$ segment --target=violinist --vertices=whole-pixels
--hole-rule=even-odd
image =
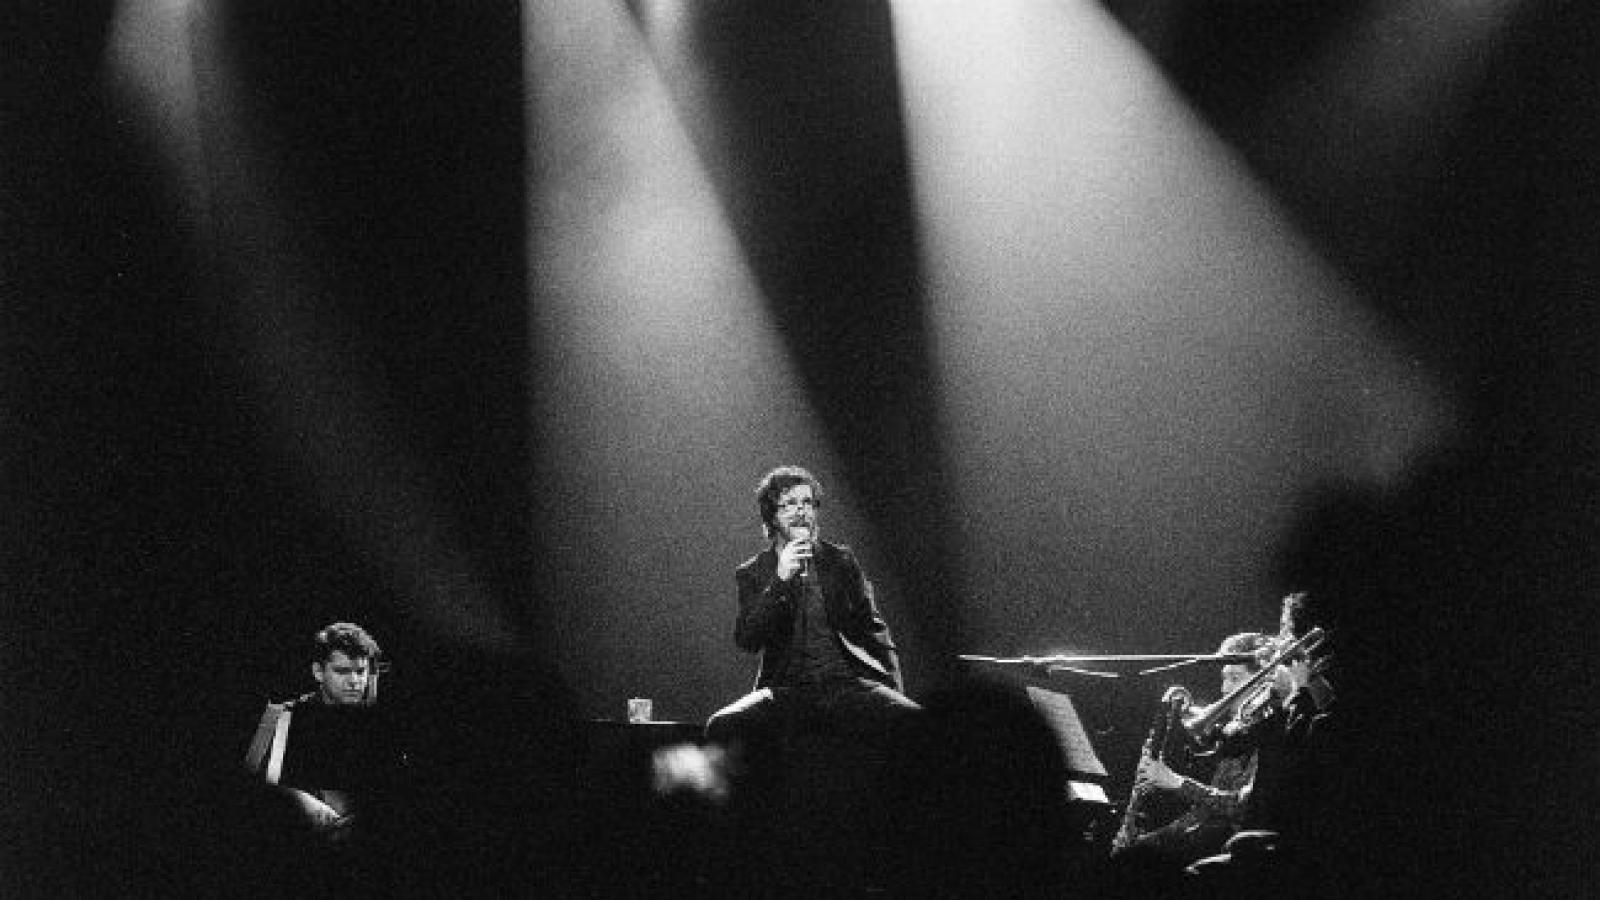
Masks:
[[[1150,756],[1142,756],[1135,777],[1140,786],[1177,795],[1187,807],[1175,820],[1134,837],[1131,848],[1148,851],[1184,863],[1219,852],[1225,841],[1240,829],[1256,772],[1257,756],[1254,747],[1228,742],[1216,755],[1216,765],[1208,784],[1180,774],[1163,762]],[[1248,631],[1227,637],[1217,651],[1223,655],[1255,655],[1255,662],[1224,665],[1220,676],[1223,698],[1228,698],[1254,678],[1262,686],[1234,709],[1227,721],[1218,726],[1227,735],[1270,713],[1267,704],[1273,701],[1273,689],[1260,678],[1255,678],[1272,656],[1274,644],[1269,635]]]
[[[1218,752],[1254,751],[1257,762],[1239,833],[1224,843],[1224,853],[1196,861],[1188,870],[1218,885],[1247,883],[1258,884],[1277,877],[1307,889],[1317,885],[1326,891],[1330,875],[1321,864],[1337,839],[1338,818],[1329,814],[1329,801],[1344,792],[1332,716],[1335,693],[1327,672],[1332,658],[1321,624],[1322,613],[1318,600],[1308,593],[1293,593],[1283,598],[1272,691],[1278,699],[1263,716],[1222,739]]]
[[[1279,649],[1297,644],[1302,648],[1282,656],[1274,674],[1274,693],[1280,699],[1270,713],[1226,741],[1256,746],[1261,755],[1254,793],[1245,828],[1293,832],[1299,830],[1290,819],[1311,808],[1310,797],[1300,795],[1315,778],[1315,752],[1323,743],[1321,733],[1328,730],[1335,693],[1327,672],[1331,657],[1326,640],[1307,639],[1320,631],[1320,611],[1318,602],[1310,593],[1300,592],[1287,595],[1281,603]]]

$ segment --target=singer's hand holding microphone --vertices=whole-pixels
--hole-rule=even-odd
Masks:
[[[811,529],[804,527],[791,528],[790,534],[794,539],[779,550],[776,572],[778,579],[788,582],[798,574],[803,578],[810,571],[814,548],[811,538]]]

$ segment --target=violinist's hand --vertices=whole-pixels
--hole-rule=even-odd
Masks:
[[[1300,689],[1307,686],[1312,681],[1312,673],[1309,661],[1302,655],[1282,665],[1282,670],[1286,673],[1288,691],[1288,695],[1291,696]]]
[[[1142,756],[1135,774],[1135,780],[1145,782],[1157,788],[1165,790],[1176,790],[1181,787],[1183,779],[1162,762],[1149,756]]]
[[[1287,702],[1292,696],[1296,688],[1296,684],[1287,664],[1281,664],[1276,666],[1271,676],[1272,682],[1272,693],[1280,703]]]

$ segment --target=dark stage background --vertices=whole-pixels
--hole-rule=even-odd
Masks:
[[[1439,893],[1484,888],[1555,897],[1588,893],[1597,764],[1592,646],[1600,472],[1595,416],[1600,120],[1589,38],[1600,24],[1589,5],[1112,1],[1008,6],[1116,48],[1144,98],[1188,103],[1192,140],[1136,122],[1119,126],[1163,141],[1123,166],[1198,147],[1233,171],[1257,225],[1163,244],[1137,218],[1199,189],[1175,181],[1148,208],[1099,197],[1015,211],[1005,202],[1101,181],[1105,158],[1053,155],[1081,121],[1067,99],[1127,87],[1087,69],[1065,83],[1018,82],[1039,99],[1014,123],[1037,148],[973,181],[936,101],[964,77],[916,70],[912,21],[887,4],[706,3],[665,23],[656,4],[172,4],[141,12],[101,2],[28,13],[6,37],[0,293],[0,893],[96,897],[124,884],[205,895],[227,883],[235,768],[262,702],[309,689],[303,643],[331,619],[363,622],[390,652],[384,702],[410,711],[440,779],[547,792],[574,750],[568,721],[618,717],[627,696],[654,697],[658,717],[697,722],[748,688],[755,664],[732,647],[733,567],[762,546],[751,490],[772,464],[811,464],[830,490],[825,530],[860,551],[900,640],[913,697],[963,675],[955,655],[1205,651],[1233,630],[1272,627],[1281,593],[1304,586],[1333,598],[1350,710],[1370,739],[1366,808],[1412,836],[1385,861]],[[1121,794],[1162,678],[1106,682],[1040,676],[1073,697]],[[1121,329],[1121,310],[1171,317]],[[1200,694],[1215,673],[1186,674]]]

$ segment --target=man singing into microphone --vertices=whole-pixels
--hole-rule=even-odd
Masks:
[[[806,469],[788,466],[769,471],[757,488],[757,504],[770,547],[736,569],[739,607],[734,640],[743,651],[762,653],[756,690],[714,714],[707,724],[707,740],[738,750],[798,729],[830,730],[867,739],[886,737],[893,723],[915,713],[921,707],[905,696],[897,657],[887,626],[875,603],[872,587],[851,550],[819,539],[819,516],[823,498],[820,482]]]

